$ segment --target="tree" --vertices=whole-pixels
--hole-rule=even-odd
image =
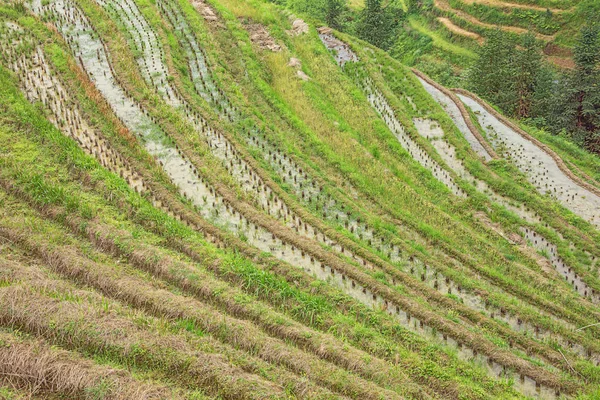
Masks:
[[[574,57],[576,65],[576,69],[574,75],[573,84],[576,89],[575,96],[576,111],[575,116],[575,124],[577,129],[584,130],[588,132],[596,131],[600,129],[600,71],[599,67],[600,59],[600,30],[598,25],[584,25],[581,31],[580,36],[574,50]]]
[[[548,128],[554,132],[567,131],[574,141],[586,147],[593,152],[600,153],[600,34],[599,27],[592,24],[587,24],[582,28],[574,49],[575,70],[564,74],[555,82],[554,94],[551,98],[548,116]]]
[[[338,30],[342,30],[341,17],[346,7],[346,0],[326,0],[325,19],[328,25],[333,28]]]
[[[553,105],[553,101],[557,95],[555,93],[558,80],[560,77],[550,67],[543,63],[542,64],[537,74],[535,82],[535,90],[532,96],[530,113],[529,117],[537,120],[536,124],[541,127],[548,125],[548,122],[551,117],[551,112]]]
[[[574,92],[571,80],[571,76],[564,73],[559,75],[553,84],[552,93],[548,100],[548,111],[546,115],[547,125],[549,130],[556,134],[562,131],[566,131],[573,132],[574,108],[572,101]]]
[[[468,82],[471,89],[475,92],[501,108],[505,113],[513,113],[515,109],[517,95],[515,77],[517,73],[515,69],[515,61],[516,53],[514,41],[500,30],[496,30],[491,32],[485,43],[478,50],[478,59],[469,71],[468,78]]]
[[[517,97],[515,110],[517,118],[529,118],[531,115],[531,110],[538,82],[538,76],[540,75],[542,67],[542,57],[540,49],[536,42],[535,36],[530,32],[523,38],[523,49],[516,52],[515,63],[515,88]]]
[[[395,18],[392,11],[382,7],[381,0],[367,0],[365,7],[362,12],[357,27],[357,32],[359,37],[380,48],[384,49],[388,49],[392,43],[395,29]]]

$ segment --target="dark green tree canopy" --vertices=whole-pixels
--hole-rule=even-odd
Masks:
[[[382,0],[366,0],[366,4],[364,9],[361,13],[357,26],[357,32],[358,36],[372,44],[383,49],[388,49],[393,43],[398,22],[401,17],[401,11],[394,7],[390,6],[382,7]]]

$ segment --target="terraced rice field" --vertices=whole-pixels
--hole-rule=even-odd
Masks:
[[[600,381],[600,231],[600,190],[554,151],[467,92],[455,93],[361,41],[328,28],[308,25],[272,3],[229,0],[37,0],[0,3],[0,398],[223,399],[312,398],[403,399],[596,398]]]
[[[453,38],[463,38],[454,44],[455,40],[447,40],[449,45],[460,47],[454,51],[457,55],[459,51],[468,51],[472,46],[468,44],[475,42],[482,44],[489,32],[495,29],[499,29],[517,38],[529,32],[533,33],[540,43],[547,60],[562,69],[574,69],[574,62],[572,57],[574,41],[581,24],[588,19],[588,15],[592,2],[578,2],[574,1],[554,2],[522,0],[516,1],[476,0],[434,0],[432,11],[428,18],[430,27],[420,26],[421,31],[430,30],[429,36],[449,36]]]

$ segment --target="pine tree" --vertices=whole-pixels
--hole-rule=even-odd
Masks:
[[[478,59],[469,72],[469,85],[474,92],[480,95],[501,108],[504,112],[513,113],[516,105],[516,89],[515,78],[516,74],[515,65],[516,50],[514,41],[498,29],[490,33],[485,43],[478,51]]]
[[[515,61],[515,87],[517,98],[516,110],[515,110],[517,118],[527,118],[531,116],[531,110],[537,83],[538,83],[538,77],[542,68],[542,57],[540,49],[536,42],[535,36],[530,32],[523,38],[523,50],[517,50]]]
[[[548,125],[548,129],[552,132],[556,134],[562,131],[573,132],[575,115],[574,111],[576,107],[572,101],[575,91],[572,86],[572,77],[564,73],[559,75],[553,84],[552,93],[548,100],[548,111],[546,118]]]
[[[585,146],[593,152],[600,153],[600,32],[599,27],[589,23],[582,28],[574,50],[575,70],[562,75],[555,84],[554,93],[550,101],[550,110],[547,117],[549,129],[554,132],[567,131],[574,141]]]
[[[341,16],[343,12],[346,7],[346,0],[327,0],[326,3],[325,15],[325,19],[328,25],[333,28],[338,30],[342,30]]]
[[[531,108],[529,117],[534,118],[539,121],[538,125],[543,126],[547,125],[552,116],[550,115],[553,108],[553,100],[556,96],[555,93],[556,83],[560,77],[556,75],[550,67],[542,63],[535,80],[535,90],[532,96],[531,103]]]
[[[600,60],[600,30],[598,25],[585,25],[581,30],[580,36],[574,50],[574,57],[576,65],[576,69],[573,77],[573,86],[576,90],[574,96],[574,100],[576,108],[575,117],[575,123],[576,129],[592,133],[592,132],[600,130],[600,70],[599,66]]]
[[[365,7],[361,13],[360,19],[357,26],[357,32],[359,37],[380,48],[384,49],[388,49],[392,42],[394,34],[394,15],[381,5],[381,0],[367,0]]]

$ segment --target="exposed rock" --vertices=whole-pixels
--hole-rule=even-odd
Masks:
[[[292,29],[287,31],[287,33],[291,36],[298,36],[302,34],[304,34],[308,32],[309,28],[308,24],[301,19],[295,19],[292,24]]]
[[[310,77],[307,75],[300,69],[302,65],[300,60],[296,58],[292,57],[288,63],[287,65],[290,67],[297,69],[297,77],[303,80],[304,81],[309,81]]]
[[[326,27],[318,28],[320,38],[327,48],[331,50],[335,53],[335,57],[338,64],[342,66],[347,62],[355,62],[359,61],[358,57],[351,49],[348,45],[334,36],[331,29]]]
[[[297,72],[297,76],[304,81],[309,81],[310,79],[311,78],[302,71],[303,70],[298,70]]]
[[[296,68],[301,68],[301,62],[299,59],[292,57],[289,62],[288,65],[289,67]]]
[[[278,44],[263,25],[256,23],[246,23],[244,25],[250,36],[250,40],[257,45],[262,49],[269,50],[274,52],[278,52],[282,50],[282,46]]]
[[[192,4],[196,9],[204,18],[206,20],[210,22],[217,22],[218,18],[214,10],[207,4],[204,1],[200,0],[192,0]]]

